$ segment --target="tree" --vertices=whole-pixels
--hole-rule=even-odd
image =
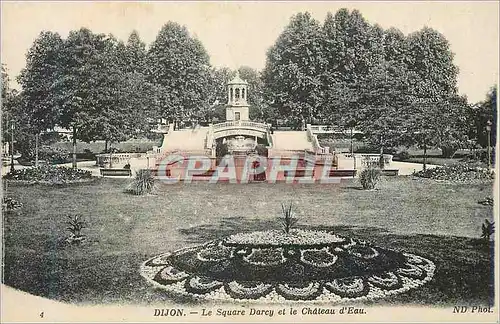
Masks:
[[[496,136],[497,114],[497,85],[495,85],[490,88],[485,100],[475,105],[471,115],[471,123],[473,126],[470,133],[470,137],[476,140],[477,144],[484,148],[488,146],[488,141],[486,129],[487,123],[489,120],[491,123],[491,132],[490,145],[495,148],[496,144]]]
[[[150,121],[159,118],[158,112],[159,108],[158,103],[159,92],[158,87],[148,81],[147,76],[146,62],[147,54],[145,44],[141,40],[137,32],[133,31],[129,37],[126,45],[119,41],[116,47],[116,56],[122,73],[121,78],[120,107],[126,116],[126,123],[121,127],[125,132],[125,137],[131,137],[148,136],[150,129]]]
[[[2,118],[2,143],[9,141],[10,135],[10,124],[13,117],[12,108],[10,104],[11,96],[11,90],[9,86],[10,79],[8,75],[7,69],[4,64],[1,65],[2,89],[1,96]]]
[[[169,22],[162,27],[154,42],[151,45],[148,52],[148,81],[160,87],[161,96],[159,102],[162,108],[161,115],[178,122],[188,119],[192,121],[201,119],[206,114],[209,107],[208,103],[209,65],[209,56],[200,41],[190,36],[185,27],[173,22]]]
[[[407,144],[420,146],[424,151],[424,170],[426,166],[427,148],[439,145],[445,145],[444,135],[464,139],[461,135],[455,137],[460,130],[452,127],[461,124],[461,116],[463,105],[457,105],[457,88],[456,88],[458,69],[453,63],[453,54],[450,49],[449,43],[443,35],[428,27],[407,36],[407,54],[404,60],[412,77],[410,81],[411,93],[411,102],[406,113]],[[442,125],[452,125],[444,130]]]
[[[324,53],[327,65],[322,77],[322,82],[324,90],[324,115],[326,120],[331,123],[346,128],[355,127],[362,118],[362,98],[372,91],[367,87],[372,85],[370,79],[371,75],[377,73],[376,69],[380,69],[380,65],[384,63],[383,32],[380,27],[370,25],[356,9],[350,12],[346,9],[341,9],[334,15],[328,13],[323,26],[323,33]]]
[[[234,77],[235,73],[230,69],[226,67],[221,68],[211,68],[209,76],[208,91],[208,100],[209,108],[205,117],[206,121],[212,122],[215,120],[222,122],[226,120],[226,106],[228,102],[227,87],[228,82]]]
[[[116,56],[117,41],[111,35],[97,34],[92,33],[89,29],[83,28],[79,30],[70,32],[62,47],[60,59],[61,67],[55,91],[58,95],[58,102],[60,107],[59,125],[65,128],[72,129],[73,137],[73,167],[76,167],[76,143],[77,139],[87,142],[103,139],[114,141],[124,138],[126,113],[120,105],[120,96],[122,91],[123,75]]]
[[[292,17],[289,24],[281,34],[274,45],[268,50],[266,65],[263,72],[264,94],[267,102],[278,110],[282,116],[289,116],[297,128],[305,121],[311,122],[320,110],[322,101],[321,90],[321,80],[320,76],[324,68],[321,26],[308,12],[298,14]]]
[[[60,107],[57,101],[57,93],[55,89],[60,71],[60,55],[63,42],[59,34],[48,31],[42,31],[35,40],[26,55],[26,65],[22,70],[18,77],[18,81],[22,88],[19,99],[19,109],[17,113],[24,121],[18,126],[17,137],[24,136],[22,139],[22,153],[24,158],[35,158],[36,163],[38,159],[38,151],[40,135],[45,131],[52,128],[57,125],[60,112]]]
[[[264,89],[264,85],[260,73],[256,70],[246,66],[241,66],[238,70],[240,77],[244,80],[248,82],[248,87],[247,91],[248,95],[247,101],[250,105],[249,110],[249,118],[253,120],[264,121],[264,113],[266,106],[263,93]]]

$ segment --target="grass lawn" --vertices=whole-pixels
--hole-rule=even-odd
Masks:
[[[101,179],[95,183],[60,187],[9,185],[7,194],[25,204],[20,211],[4,215],[5,257],[4,280],[6,284],[33,294],[58,300],[85,304],[104,303],[144,304],[165,303],[173,299],[148,285],[139,274],[139,265],[148,258],[160,253],[174,250],[238,232],[279,228],[276,218],[279,214],[282,202],[294,202],[299,219],[298,227],[331,229],[342,235],[348,235],[369,241],[382,247],[418,254],[435,262],[437,269],[434,279],[424,287],[393,297],[389,302],[400,303],[452,306],[458,303],[487,305],[493,296],[493,248],[478,240],[484,219],[493,220],[492,207],[479,205],[477,201],[491,195],[491,185],[464,185],[440,183],[425,179],[414,180],[410,177],[383,178],[378,191],[362,191],[355,182],[332,185],[250,184],[243,185],[196,183],[159,186],[158,195],[133,196],[123,192],[129,179]],[[82,231],[89,237],[83,246],[66,246],[62,243],[69,233],[65,230],[67,215],[82,214],[87,220],[90,226]]]

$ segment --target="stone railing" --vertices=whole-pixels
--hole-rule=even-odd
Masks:
[[[258,129],[262,130],[266,130],[270,128],[268,124],[260,123],[249,121],[244,121],[238,120],[240,121],[230,121],[216,124],[212,125],[214,130],[233,127],[249,127]]]
[[[308,140],[312,143],[313,149],[316,151],[314,152],[318,152],[322,151],[322,147],[320,145],[316,135],[314,134],[312,130],[312,126],[309,124],[307,124],[306,131],[307,136]]]
[[[139,158],[144,155],[146,154],[144,153],[116,153],[108,154],[110,153],[106,153],[102,154],[97,154],[96,157],[96,164],[99,165],[108,165],[110,164],[110,160],[112,161],[112,165],[117,167],[122,166],[125,164],[129,163],[132,158]]]
[[[312,133],[317,134],[339,134],[350,133],[350,129],[346,130],[344,130],[341,128],[337,126],[327,125],[311,125],[311,129]],[[361,132],[355,129],[353,129],[353,134],[360,134]]]
[[[355,154],[356,159],[360,160],[363,167],[366,167],[370,165],[378,164],[380,161],[380,154]],[[383,154],[384,164],[387,165],[391,163],[393,158],[393,155],[387,154]]]

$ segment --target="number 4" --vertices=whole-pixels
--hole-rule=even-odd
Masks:
[[[42,318],[44,317],[44,312],[42,312],[38,315]]]

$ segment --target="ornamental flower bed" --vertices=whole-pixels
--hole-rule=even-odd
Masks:
[[[171,293],[203,300],[223,300],[242,301],[255,300],[280,303],[284,301],[336,303],[369,300],[401,293],[420,286],[431,280],[435,269],[433,262],[417,255],[402,253],[374,246],[366,242],[340,236],[327,232],[294,229],[288,234],[277,231],[264,231],[248,233],[241,233],[200,245],[153,257],[141,265],[141,273],[150,283]]]
[[[4,178],[10,180],[25,181],[31,183],[41,183],[60,184],[83,181],[92,179],[92,173],[89,171],[78,169],[45,165],[37,167],[16,170],[5,175]]]
[[[415,176],[419,177],[432,179],[437,180],[459,182],[477,182],[490,181],[494,179],[494,172],[484,168],[475,167],[470,165],[466,163],[455,163],[457,164],[448,165],[441,167],[432,168],[414,173]]]

